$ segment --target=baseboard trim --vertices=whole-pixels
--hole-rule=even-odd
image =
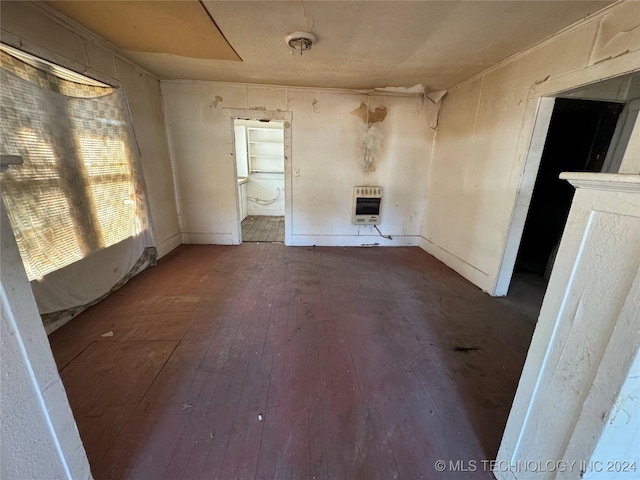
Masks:
[[[385,246],[384,247],[419,246],[419,237],[414,235],[404,235],[400,236],[392,235],[392,240],[387,239],[380,236],[368,235],[364,236],[352,235],[305,235],[295,234],[291,236],[290,246],[319,246],[352,247]]]
[[[482,290],[490,294],[493,288],[494,280],[488,274],[472,265],[448,251],[432,242],[424,237],[419,236],[419,247],[451,268]]]
[[[166,239],[161,242],[160,241],[156,247],[157,251],[157,258],[159,259],[163,257],[182,244],[182,237],[179,232]]]
[[[182,232],[181,236],[183,244],[206,244],[229,245],[238,244],[233,242],[233,235],[230,233],[196,233]]]

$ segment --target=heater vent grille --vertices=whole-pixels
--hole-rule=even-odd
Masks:
[[[353,225],[379,225],[381,216],[380,212],[382,193],[382,187],[376,186],[355,186],[353,192],[353,198],[352,221]]]

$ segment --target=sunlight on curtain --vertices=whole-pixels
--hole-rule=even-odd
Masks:
[[[26,61],[2,50],[1,55],[0,124],[0,154],[22,156],[23,164],[9,168],[1,177],[2,194],[29,279],[37,279],[127,238],[138,235],[148,228],[148,223],[141,178],[135,161],[137,153],[129,122],[126,100],[120,90],[87,79],[87,83],[78,83],[79,74],[73,74],[73,82],[59,75],[63,69],[49,70],[39,64]]]

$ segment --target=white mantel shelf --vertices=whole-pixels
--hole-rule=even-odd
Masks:
[[[576,188],[622,192],[640,193],[640,175],[629,174],[594,173],[592,172],[564,172],[560,174],[560,179],[566,180]]]

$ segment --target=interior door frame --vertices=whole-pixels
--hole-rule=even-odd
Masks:
[[[572,91],[624,76],[636,74],[640,71],[635,65],[625,63],[617,68],[611,68],[603,63],[590,67],[587,71],[580,70],[536,83],[531,86],[527,95],[524,118],[517,150],[518,155],[524,156],[525,160],[517,191],[514,205],[506,234],[505,243],[493,289],[489,293],[493,296],[503,296],[507,294],[513,273],[516,258],[524,229],[524,225],[530,204],[534,184],[536,179],[556,97]],[[609,149],[620,148],[617,142],[624,138],[617,128]],[[608,157],[604,162],[610,173],[612,169],[611,161]],[[617,101],[610,98],[593,98],[594,100]],[[626,120],[619,117],[618,126]],[[625,103],[631,104],[632,100],[626,99]],[[632,128],[629,123],[626,128]]]
[[[523,232],[531,201],[533,190],[540,166],[556,98],[552,97],[538,97],[528,101],[527,109],[533,110],[533,125],[519,186],[515,205],[511,217],[504,251],[499,269],[495,287],[492,296],[503,296],[507,294],[515,266],[516,259],[522,238]]]
[[[292,113],[287,111],[275,111],[252,109],[239,109],[223,108],[222,113],[227,119],[226,126],[227,152],[233,163],[235,200],[236,204],[236,222],[232,237],[234,244],[242,244],[241,218],[242,214],[239,199],[239,187],[237,179],[237,164],[235,156],[235,143],[234,120],[238,119],[249,120],[258,120],[279,121],[283,122],[284,142],[284,170],[285,192],[285,238],[284,242],[286,246],[291,245],[292,233],[292,180],[291,176],[292,168]]]

